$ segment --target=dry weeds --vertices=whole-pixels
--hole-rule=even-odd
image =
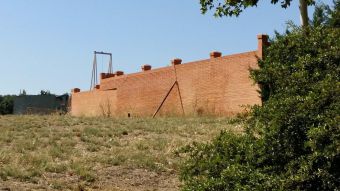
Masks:
[[[180,184],[177,175],[181,158],[174,153],[177,149],[194,141],[201,142],[208,141],[222,130],[229,129],[240,131],[240,129],[231,129],[235,126],[228,123],[228,119],[216,118],[160,118],[156,119],[144,118],[123,119],[101,118],[76,118],[68,116],[40,116],[29,115],[25,116],[0,116],[0,189],[9,190],[179,190]]]

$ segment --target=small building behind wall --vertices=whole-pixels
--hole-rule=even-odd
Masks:
[[[16,96],[14,99],[14,103],[13,114],[49,114],[57,112],[67,112],[68,98],[68,94],[60,95],[62,96],[58,96],[51,94],[47,94],[49,95],[24,95]]]

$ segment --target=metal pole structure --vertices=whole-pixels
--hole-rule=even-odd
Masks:
[[[112,74],[113,73],[112,64],[112,54],[110,54],[109,66],[108,73]]]
[[[94,54],[93,66],[92,70],[91,83],[90,90],[94,89],[95,85],[96,87],[97,81],[97,61],[96,54]]]
[[[109,74],[113,73],[112,64],[112,53],[102,52],[104,51],[98,52],[99,51],[94,51],[94,54],[98,54],[107,55],[110,57],[108,69],[108,73],[111,73]]]
[[[173,65],[174,66],[175,80],[175,81],[169,90],[166,95],[163,99],[156,111],[154,113],[152,117],[152,118],[156,118],[155,117],[162,107],[164,103],[170,94],[175,85],[177,85],[177,87],[179,95],[181,106],[182,111],[183,115],[185,115],[185,111],[184,110],[182,98],[178,82],[177,78],[177,74],[176,67],[177,66]]]
[[[176,85],[177,81],[175,81],[168,92],[167,93],[165,97],[163,99],[161,103],[153,115],[152,118],[154,118],[157,114],[163,105],[167,98],[171,92],[171,91],[174,87]]]
[[[177,74],[176,65],[173,65],[174,69],[175,77],[178,91],[181,105],[183,115],[185,115],[185,113],[183,103],[181,94],[178,81]]]
[[[93,66],[92,70],[91,83],[90,90],[94,89],[98,83],[98,77],[97,60],[96,55],[99,54],[104,55],[108,55],[110,57],[108,69],[108,73],[111,74],[113,73],[112,62],[112,53],[108,53],[104,52],[94,51],[94,55]]]

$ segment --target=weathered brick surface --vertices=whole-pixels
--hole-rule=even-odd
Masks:
[[[251,52],[219,57],[193,62],[173,65],[167,67],[149,70],[131,74],[126,74],[118,76],[101,79],[100,89],[88,92],[78,92],[72,94],[71,114],[77,116],[84,115],[88,116],[103,115],[108,107],[110,112],[114,116],[127,116],[129,112],[131,116],[152,116],[162,102],[177,79],[177,83],[172,90],[157,115],[188,115],[199,114],[220,115],[229,116],[244,111],[243,105],[248,105],[261,104],[261,100],[258,93],[258,87],[249,77],[249,68],[257,68],[257,55],[263,51],[251,51]]]
[[[105,91],[95,90],[93,91],[92,91],[77,93],[72,94],[71,103],[71,114],[75,116],[98,116],[107,115],[111,113],[111,115],[115,115],[117,99],[116,98],[117,95],[115,90]]]

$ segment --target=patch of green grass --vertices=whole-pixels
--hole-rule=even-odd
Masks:
[[[46,173],[47,172],[56,173],[63,173],[67,171],[68,167],[69,166],[65,163],[61,163],[51,162],[49,164],[48,162],[45,168]]]
[[[128,158],[126,156],[122,155],[113,155],[111,156],[105,157],[105,159],[103,160],[106,160],[102,162],[104,162],[108,165],[116,166],[124,164]]]
[[[75,161],[73,162],[72,162],[71,166],[70,166],[73,171],[79,176],[81,180],[88,182],[94,182],[95,180],[95,175],[92,169],[92,165],[90,164],[86,164],[86,162],[82,161]]]
[[[87,151],[92,152],[96,152],[100,150],[100,146],[99,146],[95,144],[89,144],[87,147]]]

